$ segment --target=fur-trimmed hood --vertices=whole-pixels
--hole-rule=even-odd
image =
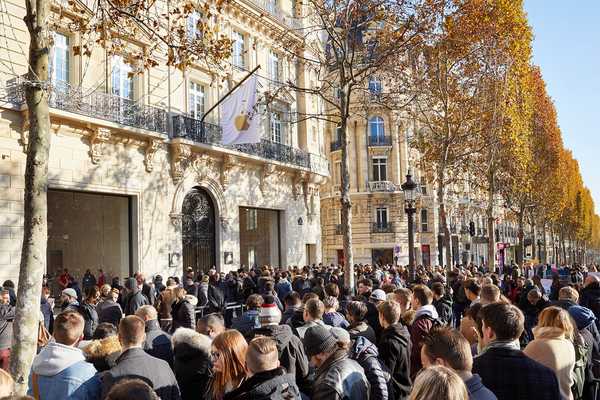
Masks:
[[[178,328],[173,334],[171,340],[172,340],[173,348],[176,348],[180,346],[185,344],[190,348],[202,351],[210,354],[211,343],[211,339],[207,336],[199,333],[192,329],[186,328]]]
[[[116,360],[122,354],[122,348],[117,336],[111,336],[103,339],[91,341],[83,350],[85,356],[87,361],[93,363],[97,370],[102,371],[109,369],[116,364]]]

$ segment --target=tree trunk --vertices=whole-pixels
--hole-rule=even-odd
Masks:
[[[443,246],[439,246],[440,255],[444,253],[444,246],[445,248],[445,264],[443,259],[443,255],[441,256],[442,262],[442,267],[445,266],[452,267],[451,251],[450,246],[450,233],[447,222],[445,203],[445,186],[444,182],[445,178],[443,169],[439,169],[437,175],[438,184],[437,187],[437,200],[439,208],[439,227],[440,235],[443,239]]]
[[[519,267],[522,266],[524,258],[524,213],[521,209],[518,214],[518,242],[516,256],[516,262]]]
[[[354,265],[352,243],[352,204],[350,196],[350,168],[348,155],[349,139],[347,131],[348,115],[346,111],[347,106],[346,101],[349,97],[348,90],[348,86],[341,88],[340,106],[343,111],[341,114],[340,125],[342,145],[341,148],[341,217],[345,266],[344,273],[344,283],[353,295],[355,288]]]
[[[27,13],[24,19],[30,34],[29,58],[30,70],[25,90],[28,109],[29,127],[29,138],[25,174],[24,207],[24,230],[17,296],[16,315],[13,326],[13,342],[10,367],[11,373],[15,381],[15,393],[22,395],[26,394],[32,361],[36,353],[42,280],[46,265],[47,229],[47,193],[50,122],[48,106],[48,92],[44,85],[48,79],[48,30],[47,21],[50,1],[44,0],[26,0]]]
[[[548,251],[547,234],[547,222],[545,221],[542,226],[542,235],[543,241],[542,239],[543,251],[542,256],[539,263],[546,264],[548,259],[547,255]]]
[[[496,259],[495,253],[496,249],[494,224],[495,220],[494,215],[494,199],[495,187],[493,174],[490,173],[488,176],[488,202],[486,211],[487,221],[487,226],[489,237],[487,248],[487,264],[489,272],[495,272],[495,257]]]
[[[539,254],[539,250],[537,244],[537,235],[535,219],[532,219],[531,230],[532,240],[531,238],[532,244],[532,258],[535,259],[540,260]]]

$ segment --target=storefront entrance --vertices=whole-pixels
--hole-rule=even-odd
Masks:
[[[183,265],[184,269],[191,267],[195,272],[197,276],[207,273],[209,269],[215,267],[216,262],[215,227],[215,210],[213,202],[208,192],[201,188],[193,188],[184,198],[182,209],[182,233]]]

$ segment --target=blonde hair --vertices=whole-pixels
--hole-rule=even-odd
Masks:
[[[425,369],[420,372],[415,379],[412,391],[409,400],[468,400],[468,393],[466,387],[461,378],[453,371],[446,367],[437,365]]]
[[[542,310],[539,316],[537,327],[539,328],[544,327],[548,327],[560,329],[565,337],[570,340],[573,340],[574,332],[574,327],[569,313],[563,309],[555,306],[551,306]]]
[[[226,385],[231,384],[235,389],[246,376],[245,360],[248,346],[246,341],[240,332],[232,329],[224,331],[215,337],[212,343],[212,347],[218,351],[221,358],[222,356],[223,371],[215,371],[213,379],[210,388],[213,399],[222,399],[225,393],[225,389]]]
[[[184,298],[187,293],[185,289],[181,287],[177,287],[173,289],[173,294],[175,299],[180,300]]]
[[[14,383],[13,379],[9,373],[2,369],[0,369],[0,398],[7,397],[13,394],[13,389]]]
[[[278,363],[279,355],[276,343],[274,340],[268,337],[257,337],[251,341],[248,347],[246,355],[246,363],[249,370],[253,373],[257,373],[270,370],[278,367]]]

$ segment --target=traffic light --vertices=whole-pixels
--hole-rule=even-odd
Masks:
[[[474,237],[476,232],[475,230],[475,226],[474,222],[471,221],[469,224],[469,232],[470,236]]]

